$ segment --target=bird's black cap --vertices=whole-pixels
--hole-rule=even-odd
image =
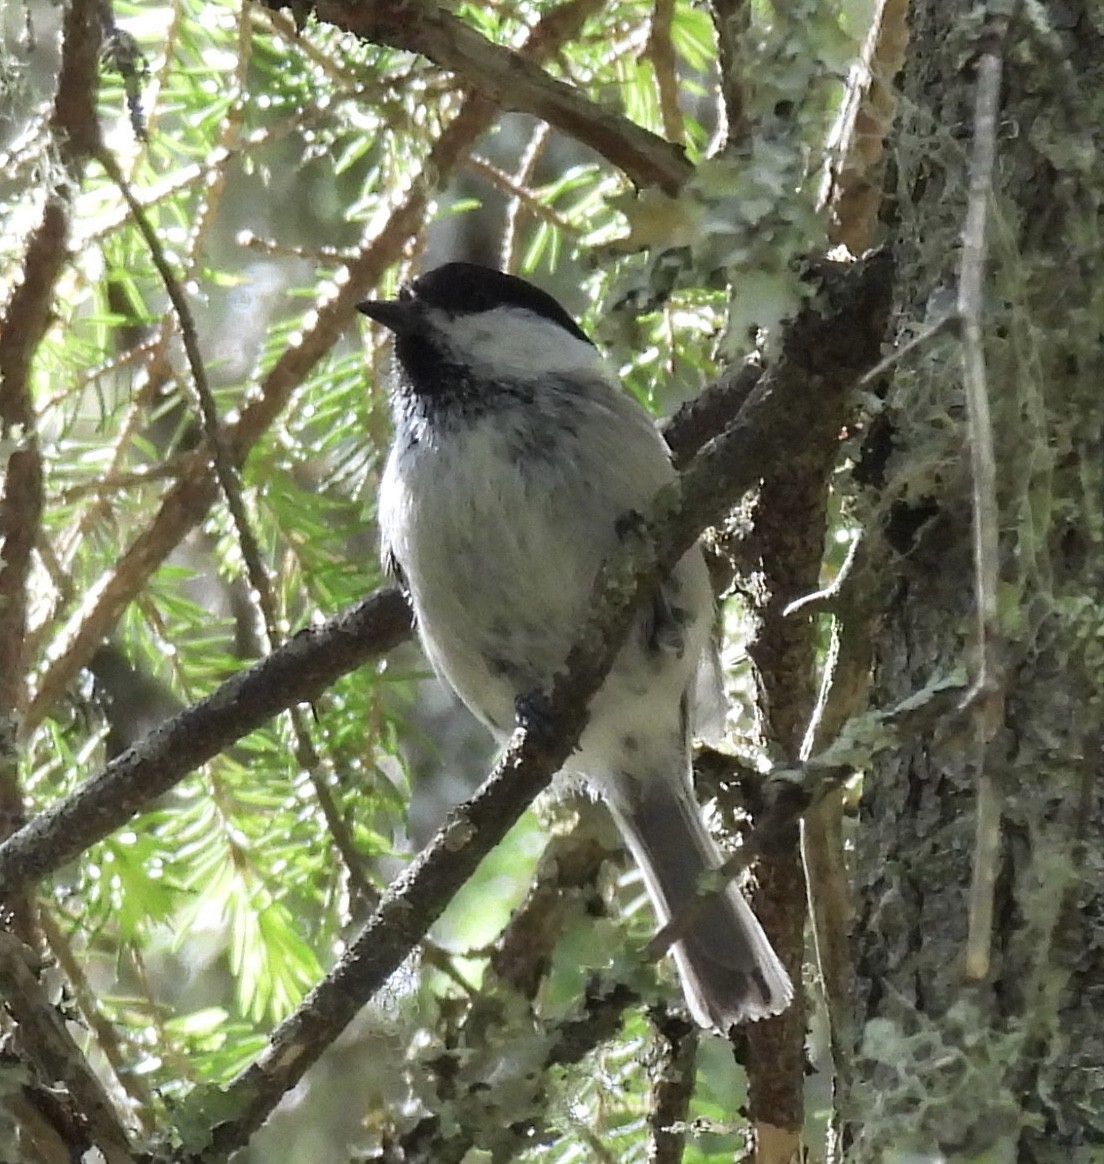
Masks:
[[[358,310],[399,335],[410,331],[417,316],[419,304],[435,307],[454,315],[477,314],[502,307],[518,307],[555,322],[575,337],[589,343],[590,339],[554,297],[523,279],[492,268],[465,262],[451,262],[438,267],[415,279],[393,300],[367,300],[357,305]]]

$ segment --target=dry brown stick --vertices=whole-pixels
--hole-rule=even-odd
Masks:
[[[306,0],[295,4],[297,12],[312,12],[318,19],[371,42],[385,44],[425,56],[495,103],[501,109],[529,113],[592,149],[625,174],[638,187],[657,186],[668,194],[676,194],[693,171],[681,149],[591,100],[574,87],[548,74],[534,61],[505,46],[494,44],[447,10],[431,4],[399,5],[387,0]],[[268,0],[269,6],[279,8],[291,7],[290,0]]]
[[[293,392],[338,339],[354,315],[355,307],[400,257],[408,239],[416,233],[435,192],[493,120],[497,109],[486,98],[469,96],[431,150],[420,175],[384,226],[346,266],[346,277],[332,297],[317,304],[313,324],[283,354],[245,404],[237,421],[226,427],[225,436],[232,463],[239,466],[286,406]],[[209,473],[210,449],[205,445],[181,459],[179,480],[164,496],[158,513],[93,588],[61,632],[24,719],[24,732],[34,729],[116,624],[123,611],[180,541],[202,519],[217,497],[217,488]],[[599,0],[570,0],[540,19],[522,50],[540,60],[576,33]]]

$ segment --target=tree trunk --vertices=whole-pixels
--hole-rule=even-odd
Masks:
[[[973,709],[948,717],[925,738],[913,738],[866,774],[856,852],[859,1045],[855,1080],[844,1103],[850,1160],[898,1158],[1041,1162],[1100,1161],[1104,1144],[1104,784],[1101,780],[1101,694],[1104,683],[1104,219],[1104,15],[1087,0],[1036,8],[1006,29],[982,24],[981,10],[921,0],[913,3],[894,154],[898,334],[902,342],[953,308],[969,181],[979,54],[990,48],[1004,65],[993,194],[989,202],[984,346],[997,459],[1000,524],[1000,687],[1004,706],[983,749]],[[970,454],[959,341],[944,331],[897,367],[876,437],[868,441],[863,465],[871,520],[883,538],[888,601],[875,641],[874,704],[888,709],[959,666],[974,676],[977,663]],[[965,979],[967,905],[975,855],[976,793],[982,763],[1002,797],[990,969],[980,984]]]

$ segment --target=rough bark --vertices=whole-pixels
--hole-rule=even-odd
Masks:
[[[936,0],[914,2],[894,158],[898,333],[906,339],[953,305],[961,230],[965,214],[977,56],[987,37],[999,44],[1004,74],[989,225],[985,351],[999,471],[1001,571],[1000,601],[1003,713],[983,751],[969,709],[867,773],[856,854],[859,913],[855,925],[860,1031],[856,1081],[846,1101],[849,1160],[866,1161],[914,1151],[927,1158],[1046,1162],[1099,1160],[1104,1142],[1104,1028],[1099,1019],[1104,989],[1104,784],[1101,780],[1101,596],[1104,579],[1104,343],[1104,239],[1099,228],[1104,181],[1104,20],[1088,2],[1067,3],[1001,30]],[[958,340],[945,331],[896,369],[880,434],[869,441],[862,470],[871,522],[883,536],[890,601],[876,637],[873,700],[887,707],[976,658],[969,455]],[[968,892],[974,858],[976,787],[981,762],[1001,793],[1000,857],[988,978],[969,984],[964,971]]]

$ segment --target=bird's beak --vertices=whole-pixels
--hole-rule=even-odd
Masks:
[[[409,335],[418,328],[420,313],[417,302],[413,300],[365,300],[357,305],[357,310],[398,335]]]

